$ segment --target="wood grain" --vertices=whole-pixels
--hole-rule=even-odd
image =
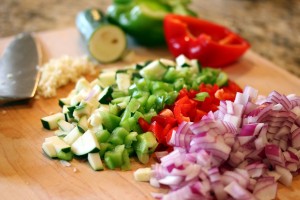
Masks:
[[[41,145],[45,138],[54,133],[43,129],[39,118],[61,110],[58,105],[58,98],[66,96],[71,89],[73,88],[74,84],[70,84],[58,90],[58,96],[50,99],[33,99],[29,102],[25,102],[0,107],[0,193],[1,199],[122,199],[152,199],[151,192],[165,191],[166,190],[153,188],[147,183],[143,183],[135,182],[132,175],[133,171],[142,165],[138,164],[135,160],[132,160],[132,171],[125,172],[118,170],[113,171],[107,170],[100,172],[94,172],[85,160],[73,160],[70,167],[65,167],[57,160],[51,160],[44,155],[41,149]],[[229,75],[234,80],[243,86],[248,85],[258,88],[261,93],[265,95],[274,90],[287,94],[292,93],[300,94],[300,80],[292,75],[269,62],[250,50],[245,56],[236,63],[224,69]],[[72,56],[79,56],[86,53],[80,42],[80,38],[75,28],[71,28],[50,32],[38,33],[39,39],[43,46],[45,51],[46,58],[56,58],[66,54]],[[172,58],[166,49],[148,49],[135,46],[129,46],[135,51],[136,55],[133,62],[137,62],[143,60],[153,59],[161,57]],[[291,187],[279,187],[278,199],[296,199],[300,194],[300,178],[296,177]],[[116,67],[120,68],[131,63],[118,62],[110,65],[100,65],[99,68],[109,68]],[[0,40],[0,52],[2,52],[10,38]]]

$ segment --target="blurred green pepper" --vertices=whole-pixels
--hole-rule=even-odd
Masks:
[[[166,14],[171,13],[175,13],[185,15],[191,15],[195,16],[196,14],[187,8],[187,4],[191,2],[188,0],[184,1],[172,0],[114,0],[112,5],[109,6],[106,13],[109,21],[114,24],[119,26],[127,33],[131,36],[139,43],[143,45],[152,46],[161,45],[165,44],[164,34],[163,29],[163,20]]]

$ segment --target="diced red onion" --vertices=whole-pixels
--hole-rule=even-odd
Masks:
[[[253,192],[255,197],[259,200],[271,200],[276,198],[277,187],[277,183],[275,181],[273,177],[267,177],[263,178],[260,178],[256,183]]]
[[[255,198],[250,192],[240,185],[237,182],[233,181],[224,188],[225,191],[235,199],[246,200],[255,200]]]
[[[274,91],[266,97],[258,96],[257,90],[247,86],[242,94],[237,92],[235,102],[220,101],[219,111],[210,112],[197,123],[183,122],[172,135],[171,144],[174,148],[172,152],[161,158],[161,163],[153,165],[153,179],[151,184],[157,186],[161,184],[169,186],[170,192],[161,196],[157,194],[157,198],[164,199],[216,199],[220,200],[227,199],[275,199],[277,190],[277,181],[287,186],[291,184],[293,177],[292,173],[300,172],[300,101],[300,97],[293,95],[286,96]]]
[[[284,167],[278,165],[276,166],[275,167],[275,171],[281,175],[279,179],[278,178],[279,182],[280,182],[286,186],[290,186],[291,185],[293,176],[292,175],[290,171]]]

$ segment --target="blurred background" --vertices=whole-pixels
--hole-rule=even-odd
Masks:
[[[300,0],[193,0],[190,8],[197,12],[199,17],[218,23],[225,26],[238,33],[252,44],[252,50],[266,58],[281,67],[300,77]],[[112,0],[15,0],[1,0],[0,13],[0,37],[7,37],[25,31],[45,31],[75,26],[74,22],[76,14],[80,11],[86,8],[97,7],[105,10],[110,4]]]

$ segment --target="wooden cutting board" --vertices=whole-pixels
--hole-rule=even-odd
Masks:
[[[40,122],[41,117],[60,111],[58,104],[58,98],[66,96],[71,89],[73,89],[74,84],[70,84],[58,90],[58,97],[49,99],[34,99],[28,103],[9,105],[11,106],[0,107],[0,199],[121,199],[152,199],[150,192],[160,192],[165,190],[153,188],[147,183],[142,183],[134,181],[132,173],[136,169],[143,166],[132,160],[132,171],[108,170],[97,172],[93,171],[89,166],[87,162],[73,160],[70,167],[65,167],[57,160],[52,160],[45,156],[41,149],[41,145],[45,137],[52,136],[52,132],[44,130]],[[260,94],[266,95],[273,90],[286,94],[295,93],[300,96],[300,79],[290,74],[249,50],[240,61],[224,69],[229,74],[230,78],[234,80],[242,86],[249,85],[259,89]],[[80,56],[86,53],[81,43],[81,39],[75,28],[71,28],[49,32],[37,33],[38,37],[42,44],[46,58],[57,58],[63,55]],[[131,46],[136,55],[133,62],[163,57],[168,58],[172,58],[166,49],[157,48],[155,49],[149,49],[136,46]],[[300,195],[300,176],[295,178],[291,187],[279,186],[278,199],[297,199]],[[120,62],[108,65],[100,65],[101,68],[118,67],[123,67],[131,63]],[[11,38],[0,39],[0,52],[3,52],[3,50]]]

